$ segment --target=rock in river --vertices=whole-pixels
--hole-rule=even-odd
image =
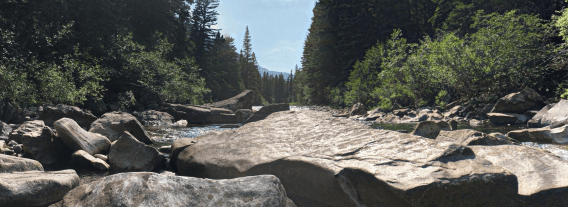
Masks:
[[[413,135],[420,136],[432,139],[435,139],[441,131],[446,130],[446,131],[450,131],[451,129],[450,125],[446,122],[442,121],[423,121],[425,122],[420,122],[414,129],[411,133]]]
[[[173,124],[174,117],[167,113],[153,110],[145,110],[147,111],[139,112],[133,112],[134,116],[135,115],[139,122],[145,126],[172,126]]]
[[[251,90],[245,90],[245,91],[233,97],[226,100],[221,101],[204,105],[205,107],[222,108],[231,110],[231,111],[236,113],[237,110],[242,109],[247,109],[251,110],[255,100],[255,92]]]
[[[528,123],[528,127],[541,127],[553,125],[561,125],[568,124],[568,100],[561,100],[560,102],[554,105],[548,105],[541,109]]]
[[[79,177],[74,170],[63,170],[65,171],[50,172],[32,171],[26,172],[0,173],[0,206],[45,206],[59,201],[72,189],[79,185]]]
[[[294,203],[287,198],[286,192],[278,178],[272,175],[265,175],[227,180],[215,180],[186,177],[144,172],[136,173],[121,173],[106,177],[98,181],[79,186],[71,191],[64,197],[63,206],[122,206],[126,207],[149,206],[248,206],[295,207]]]
[[[67,147],[73,150],[83,150],[92,155],[102,152],[107,152],[109,148],[111,143],[109,139],[99,134],[95,133],[88,132],[82,129],[74,120],[67,118],[62,118],[54,123],[57,133],[59,137]]]
[[[532,129],[523,129],[519,130],[511,131],[507,134],[507,136],[522,142],[534,142],[543,143],[564,144],[568,144],[568,126],[564,126],[552,129],[551,127],[547,127]]]
[[[212,179],[228,179],[255,175],[272,174],[279,178],[288,193],[289,198],[298,206],[512,206],[519,205],[517,178],[507,170],[475,155],[469,147],[427,139],[422,137],[391,131],[376,129],[348,119],[334,117],[329,113],[305,110],[307,111],[288,111],[275,113],[263,120],[246,124],[239,129],[200,136],[195,139],[197,143],[187,145],[175,159],[172,151],[172,160],[176,160],[179,174]]]
[[[105,136],[112,141],[118,140],[122,133],[126,131],[130,132],[136,139],[144,143],[148,144],[152,144],[153,142],[150,137],[150,136],[144,129],[142,125],[135,117],[128,113],[124,112],[111,112],[105,114],[99,119],[92,123],[91,128],[89,132],[101,134],[101,135]]]
[[[30,156],[42,163],[42,164],[47,165],[66,162],[70,154],[59,138],[55,136],[53,131],[49,127],[45,126],[43,120],[27,121],[19,127],[10,137],[11,139],[16,140],[23,144],[24,151]]]
[[[138,140],[128,132],[124,132],[120,138],[110,147],[109,158],[110,164],[113,170],[126,172],[139,171],[157,171],[162,168],[164,161],[164,157],[160,155],[157,149],[146,145]]]
[[[532,89],[527,87],[520,92],[510,94],[498,100],[491,112],[492,113],[511,113],[522,114],[529,110],[533,109],[538,110],[545,106],[544,100],[537,92]]]

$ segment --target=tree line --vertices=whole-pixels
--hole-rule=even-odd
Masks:
[[[439,106],[455,101],[491,102],[506,94],[528,86],[549,97],[557,97],[565,92],[568,70],[563,63],[566,55],[562,38],[562,26],[568,24],[561,11],[567,4],[562,0],[368,0],[357,1],[339,0],[319,0],[313,10],[314,15],[304,46],[301,70],[296,73],[294,79],[294,99],[305,105],[325,105],[346,106],[358,102],[387,109],[406,107]]]
[[[0,99],[17,105],[68,104],[84,106],[98,102],[117,103],[124,109],[142,109],[137,102],[143,101],[149,92],[165,102],[200,104],[229,98],[247,89],[260,90],[260,75],[256,67],[256,58],[252,48],[250,33],[247,26],[242,52],[237,51],[234,38],[222,35],[220,29],[216,29],[219,0],[103,0],[99,1],[77,0],[8,0],[0,2]]]

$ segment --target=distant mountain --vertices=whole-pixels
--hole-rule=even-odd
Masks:
[[[259,66],[257,66],[260,73],[261,77],[263,76],[264,72],[268,72],[269,76],[270,75],[276,76],[282,74],[284,78],[284,80],[286,80],[290,74],[291,73],[281,72],[273,71],[269,71],[269,70],[258,65]]]

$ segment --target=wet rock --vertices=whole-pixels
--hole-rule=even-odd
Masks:
[[[58,136],[61,140],[69,149],[76,150],[83,150],[92,155],[99,153],[107,152],[109,148],[111,143],[109,139],[99,134],[95,133],[88,132],[81,128],[74,120],[67,118],[62,118],[54,123],[56,131]]]
[[[133,115],[137,118],[139,122],[145,126],[171,126],[173,125],[174,117],[169,114],[165,112],[156,111],[152,110],[146,110],[148,111],[140,112],[134,112]]]
[[[43,112],[39,115],[38,119],[44,121],[45,125],[52,127],[54,126],[54,122],[63,118],[68,118],[74,120],[79,126],[84,128],[89,129],[91,123],[98,119],[94,115],[89,112],[84,111],[78,107],[60,104],[54,107],[48,106],[43,108]]]
[[[4,155],[0,154],[0,173],[20,172],[27,171],[42,171],[44,170],[42,164],[37,161],[31,159],[23,158],[16,157],[8,155]]]
[[[568,144],[568,126],[561,126],[563,127],[555,128],[551,129],[551,127],[547,127],[534,129],[525,129],[512,131],[507,134],[508,137],[512,138],[521,142],[534,142],[543,143],[564,144]]]
[[[273,113],[283,111],[289,111],[290,109],[289,104],[285,103],[280,103],[278,104],[273,104],[266,106],[262,107],[259,111],[255,112],[247,121],[248,122],[253,122],[258,121],[264,119]]]
[[[504,125],[511,124],[511,125],[527,123],[528,119],[528,117],[522,114],[506,113],[489,113],[487,115],[492,124],[497,125]]]
[[[527,87],[520,92],[510,94],[498,100],[491,112],[492,113],[509,113],[522,114],[528,110],[538,110],[545,106],[544,100],[537,92],[532,89]]]
[[[217,108],[222,108],[230,110],[235,113],[240,109],[246,109],[251,110],[255,100],[255,95],[254,91],[250,90],[245,90],[245,91],[236,96],[229,99],[213,103],[203,105],[206,107]]]
[[[265,175],[227,180],[214,180],[144,172],[137,173],[122,173],[106,177],[96,182],[86,184],[78,187],[69,192],[63,199],[63,206],[154,206],[255,206],[294,207],[294,203],[286,197],[286,192],[279,179],[272,175]]]
[[[367,110],[365,105],[359,102],[359,103],[354,104],[351,108],[350,112],[349,113],[350,116],[361,115],[365,115],[367,114]]]
[[[125,172],[148,171],[158,171],[162,169],[164,162],[164,157],[154,148],[146,145],[138,140],[128,132],[124,132],[117,142],[112,145],[108,156],[109,158],[110,164],[113,170]]]
[[[420,122],[414,129],[410,134],[418,136],[420,136],[432,139],[436,139],[436,138],[440,132],[440,131],[445,130],[449,131],[451,130],[450,126],[447,122],[441,121],[426,121],[424,122]]]
[[[411,135],[385,130],[375,129],[348,119],[334,117],[327,112],[306,111],[278,112],[261,121],[249,123],[238,129],[196,137],[196,143],[185,148],[177,157],[177,166],[180,175],[217,179],[223,179],[266,174],[274,175],[280,179],[288,194],[289,198],[299,206],[474,206],[490,206],[515,205],[518,191],[516,177],[505,170],[477,157],[469,147],[446,143]]]
[[[231,110],[219,108],[206,108],[201,106],[197,106],[176,104],[169,104],[164,110],[173,116],[177,120],[187,120],[191,124],[207,124],[230,123],[237,123],[237,117]]]
[[[568,161],[558,157],[545,150],[537,149],[524,146],[510,145],[501,145],[499,146],[489,147],[473,146],[471,147],[477,156],[487,160],[495,165],[503,168],[512,173],[517,177],[518,183],[518,194],[522,196],[520,199],[524,205],[518,204],[515,206],[564,206],[568,205]]]
[[[63,199],[64,196],[72,189],[79,185],[79,177],[74,170],[63,170],[65,171],[49,172],[32,171],[28,172],[0,173],[0,203],[4,206],[47,206]]]
[[[56,137],[53,131],[49,127],[45,126],[42,120],[27,121],[17,129],[17,138],[23,144],[23,148],[27,155],[38,161],[44,165],[49,165],[62,163],[68,161],[70,153],[58,137]],[[19,153],[15,149],[14,152]]]
[[[568,124],[568,100],[562,100],[556,104],[551,104],[546,106],[539,111],[528,123],[528,127],[540,127],[549,126],[553,124],[560,125]]]
[[[456,144],[460,144],[468,146],[477,145],[482,145],[489,146],[500,145],[513,144],[515,143],[506,139],[502,139],[488,135],[484,133],[477,131],[469,129],[462,129],[464,130],[450,131],[440,131],[440,134],[436,137],[436,141],[456,143]]]
[[[105,114],[99,119],[92,123],[91,128],[89,132],[93,133],[97,133],[102,135],[113,141],[117,140],[126,131],[133,135],[137,139],[142,142],[148,144],[152,144],[153,142],[151,139],[149,134],[144,129],[142,125],[135,117],[128,113],[124,112],[110,112]]]
[[[97,158],[82,150],[78,150],[72,154],[71,159],[71,163],[75,168],[94,169],[102,171],[107,171],[110,169],[110,165],[105,162],[104,160]]]
[[[236,111],[235,114],[237,116],[237,120],[239,123],[243,123],[247,121],[253,114],[253,111],[249,109],[240,109]]]

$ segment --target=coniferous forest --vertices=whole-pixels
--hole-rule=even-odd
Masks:
[[[564,61],[567,57],[565,44],[568,27],[568,13],[562,11],[567,4],[564,0],[367,0],[357,1],[335,0],[319,0],[315,5],[311,26],[305,41],[301,67],[296,67],[288,78],[258,73],[258,65],[251,41],[253,36],[247,27],[243,43],[237,43],[233,37],[222,35],[221,29],[216,29],[219,0],[108,0],[96,1],[74,0],[7,0],[0,3],[0,99],[16,104],[71,104],[91,108],[90,104],[102,102],[117,102],[121,108],[138,109],[136,102],[150,94],[166,102],[199,104],[227,99],[247,89],[256,91],[263,103],[286,102],[307,105],[347,106],[357,102],[387,109],[438,105],[443,106],[453,101],[493,101],[504,95],[528,86],[548,97],[568,96],[567,70]],[[235,44],[242,44],[242,50],[237,51]]]

